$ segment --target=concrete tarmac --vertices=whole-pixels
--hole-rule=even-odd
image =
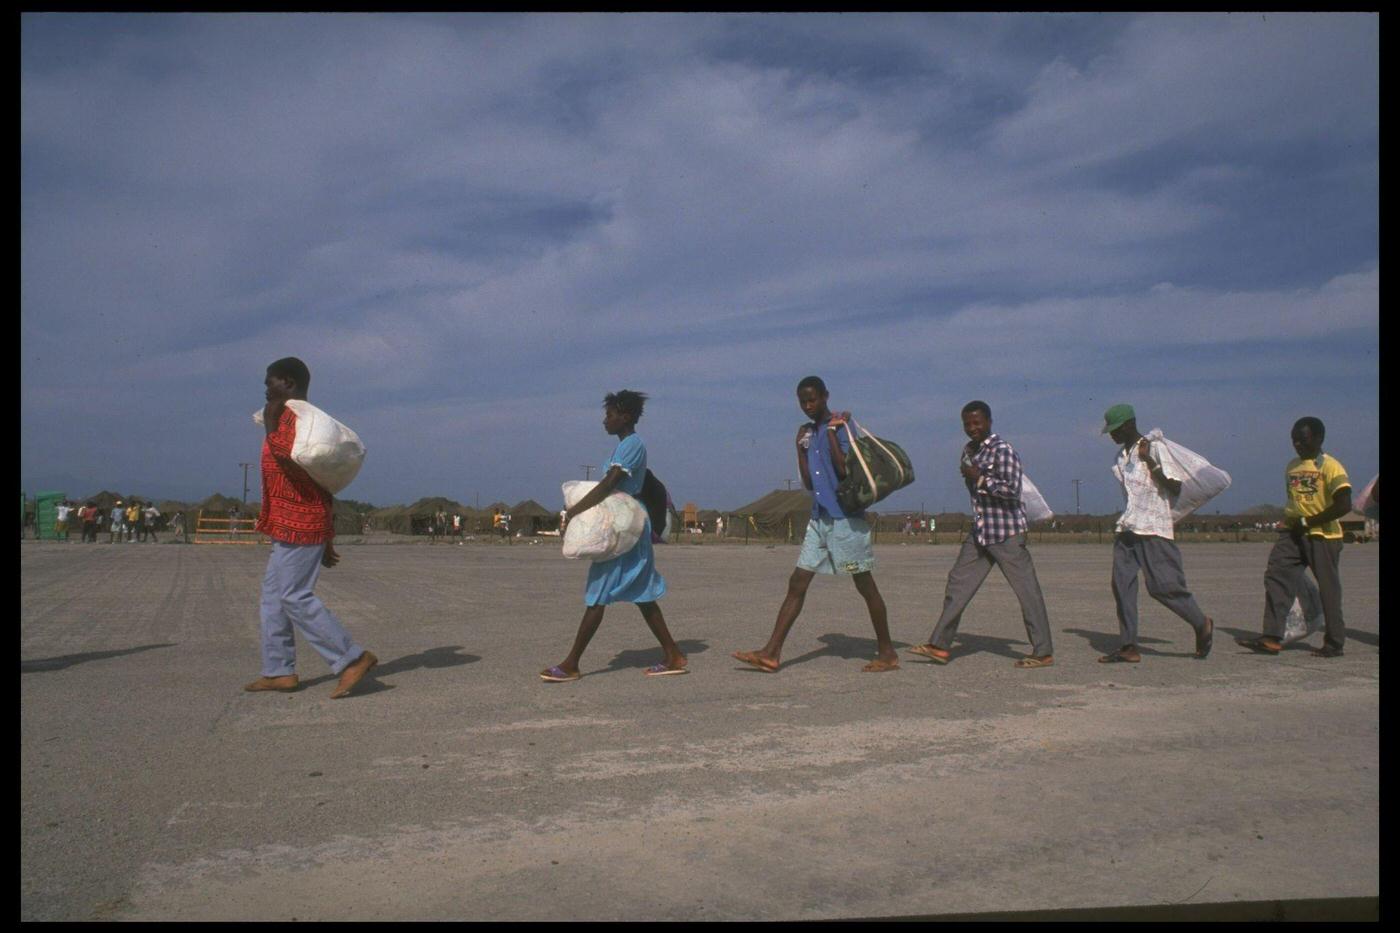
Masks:
[[[798,552],[796,546],[665,546],[657,560],[671,587],[661,606],[694,671],[685,677],[644,678],[660,652],[633,606],[612,606],[574,684],[544,685],[535,674],[564,657],[581,616],[585,565],[560,558],[556,545],[343,544],[341,566],[323,572],[317,593],[382,663],[354,696],[332,702],[328,666],[299,639],[299,692],[247,695],[240,686],[258,675],[258,589],[267,554],[264,546],[93,545],[21,541],[21,920],[794,920],[1379,896],[1379,544],[1346,547],[1341,560],[1349,638],[1344,658],[1320,660],[1299,647],[1268,658],[1235,646],[1233,635],[1259,632],[1268,544],[1183,545],[1187,582],[1218,627],[1213,655],[1193,661],[1191,629],[1142,593],[1142,665],[1095,663],[1117,640],[1107,545],[1031,546],[1054,629],[1056,666],[1022,672],[1011,663],[1029,649],[1014,595],[994,571],[964,617],[953,663],[942,668],[903,653],[899,672],[861,674],[875,644],[863,603],[846,578],[815,580],[776,675],[747,670],[728,653],[765,642]],[[876,574],[899,646],[928,640],[957,546],[879,544]]]

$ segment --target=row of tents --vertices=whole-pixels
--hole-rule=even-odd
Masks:
[[[462,516],[465,534],[491,534],[493,513],[499,510],[511,515],[510,532],[531,535],[558,529],[559,515],[530,498],[512,506],[500,501],[481,509],[470,507],[447,497],[425,497],[410,505],[365,510],[346,500],[335,500],[335,527],[338,535],[359,535],[367,529],[406,535],[427,534],[438,513]],[[793,541],[802,541],[811,509],[811,494],[803,489],[775,490],[734,510],[686,509],[706,532],[713,532],[716,518],[725,518],[725,537]],[[247,517],[255,516],[260,504],[215,494],[198,503],[157,499],[156,504],[166,522],[177,512],[183,512],[190,529],[199,513],[224,517],[236,507]],[[868,513],[879,532],[900,532],[911,519],[934,518],[939,532],[961,532],[971,526],[971,516],[957,511],[932,514],[903,511]],[[1223,530],[1274,519],[1282,515],[1282,510],[1262,505],[1242,515],[1199,515],[1188,520],[1203,530]],[[1116,516],[1056,515],[1056,531],[1101,531],[1104,522]],[[108,491],[75,500],[80,505],[92,500],[103,511],[132,498]],[[134,495],[143,502],[152,501],[146,496]]]
[[[345,500],[336,500],[334,508],[336,534],[361,534],[367,526],[375,530],[404,534],[427,534],[429,524],[440,510],[449,516],[461,514],[467,533],[490,532],[493,512],[499,510],[511,516],[511,530],[532,534],[558,527],[558,515],[529,499],[512,506],[500,501],[482,509],[475,509],[444,497],[427,497],[407,506],[394,506],[366,511]],[[245,517],[256,517],[260,504],[257,500],[244,504],[241,500],[215,493],[200,502],[191,503],[174,500],[154,500],[165,525],[178,513],[183,513],[188,527],[192,529],[200,513],[225,519],[235,508]],[[135,499],[147,504],[153,498],[135,493],[127,495],[105,490],[90,496],[69,498],[81,507],[91,501],[101,512],[107,512],[119,502],[125,504]]]

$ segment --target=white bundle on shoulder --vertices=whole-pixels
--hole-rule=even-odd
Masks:
[[[1022,478],[1021,500],[1028,523],[1034,523],[1051,518],[1055,515],[1044,498],[1030,478],[1023,471]]]
[[[1231,478],[1228,473],[1212,465],[1202,456],[1180,445],[1165,439],[1160,428],[1155,428],[1145,436],[1153,444],[1155,456],[1169,461],[1174,468],[1172,472],[1184,477],[1180,494],[1171,499],[1171,514],[1174,522],[1181,520],[1227,489],[1231,484]]]
[[[572,559],[588,559],[594,561],[605,561],[621,556],[635,547],[646,529],[647,517],[645,509],[633,496],[620,492],[613,492],[606,499],[569,521],[565,529],[562,544],[564,557]],[[566,507],[572,507],[599,484],[593,481],[571,481],[561,484]]]
[[[355,432],[307,401],[292,399],[285,404],[296,416],[296,429],[290,458],[299,466],[320,486],[334,496],[351,483],[361,468],[365,454],[365,447]],[[264,422],[263,410],[254,412],[253,421],[261,426]]]

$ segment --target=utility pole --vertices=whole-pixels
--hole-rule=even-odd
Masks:
[[[788,491],[791,491],[793,487],[794,479],[788,479],[784,482],[786,482]]]
[[[246,506],[249,489],[248,482],[248,470],[253,464],[241,462],[239,464],[243,469],[243,488],[242,503]]]
[[[1072,482],[1075,488],[1076,502],[1076,515],[1080,514],[1080,486],[1083,481],[1075,478]]]
[[[581,468],[585,470],[585,479],[586,481],[591,478],[591,472],[594,466],[590,465],[580,465],[580,469]]]

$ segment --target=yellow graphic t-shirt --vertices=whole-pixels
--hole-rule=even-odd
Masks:
[[[1310,517],[1321,513],[1332,506],[1336,493],[1351,486],[1345,468],[1335,459],[1324,453],[1314,460],[1292,459],[1286,469],[1286,482],[1289,502],[1284,510],[1287,517]],[[1332,520],[1320,526],[1308,528],[1308,534],[1328,539],[1341,539],[1343,534],[1339,520]]]

